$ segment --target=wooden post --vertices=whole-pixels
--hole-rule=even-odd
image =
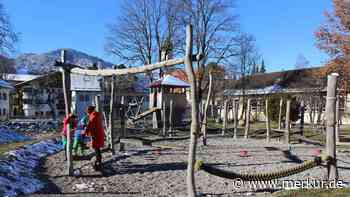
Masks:
[[[188,25],[186,29],[186,48],[185,63],[186,73],[188,77],[191,87],[191,103],[192,101],[191,109],[192,107],[191,114],[192,120],[191,122],[190,141],[187,165],[187,176],[186,180],[187,184],[187,197],[196,197],[195,175],[194,177],[195,167],[194,169],[196,158],[196,151],[197,141],[199,129],[199,121],[198,108],[199,108],[197,95],[196,76],[194,75],[194,71],[192,63],[192,58],[193,42],[192,38],[193,34],[191,25]]]
[[[227,115],[228,109],[227,111],[228,106],[226,105],[228,105],[228,101],[226,99],[224,102],[223,117],[224,115],[223,119],[223,123],[222,134],[224,136],[227,129]]]
[[[340,102],[339,98],[340,99],[339,95],[337,95],[336,106],[336,129],[335,127],[336,142],[339,143],[340,141],[339,135],[340,121],[340,111],[339,106]]]
[[[250,129],[250,120],[251,104],[251,100],[249,97],[247,101],[246,116],[245,131],[244,139],[245,138],[247,139],[248,138],[248,134]]]
[[[100,102],[100,97],[101,96],[97,95],[94,97],[95,103],[95,110],[98,112],[102,112]]]
[[[162,103],[162,118],[163,126],[162,124],[163,128],[163,136],[167,136],[166,125],[166,106],[165,101],[163,96]]]
[[[116,145],[114,122],[113,122],[115,118],[114,113],[115,115],[114,106],[115,88],[115,86],[116,76],[112,76],[111,81],[111,90],[110,101],[109,118],[109,133],[110,137],[109,138],[110,142],[109,142],[112,154],[113,155],[115,155]]]
[[[70,113],[71,107],[71,103],[70,78],[70,70],[66,68],[62,67],[64,68],[61,68],[63,85],[63,90],[65,105],[65,113],[66,117],[68,117]],[[67,166],[67,174],[70,176],[74,175],[73,174],[74,168],[73,169],[72,150],[72,137],[71,126],[69,123],[67,126],[67,144],[66,148]],[[61,50],[61,61],[64,65],[65,61],[65,50]]]
[[[233,134],[234,139],[237,139],[238,121],[239,121],[238,118],[239,101],[236,101],[235,98],[233,103],[234,105],[234,136]]]
[[[125,128],[125,98],[123,95],[121,98],[120,113],[120,121],[121,125],[120,136],[122,138],[126,137]]]
[[[305,105],[304,100],[301,100],[300,107],[300,128],[299,126],[300,130],[300,135],[303,136],[304,136],[304,119]]]
[[[281,97],[279,107],[279,113],[278,126],[279,131],[281,129],[282,117],[282,112],[283,100]]]
[[[331,158],[329,162],[328,163],[327,168],[328,180],[336,180],[338,179],[338,175],[336,157],[336,146],[335,131],[336,123],[335,119],[336,111],[335,113],[336,103],[336,96],[337,80],[338,74],[334,73],[330,74],[332,75],[328,75],[327,86],[327,90],[326,111],[326,133],[327,131],[326,137],[327,135],[326,142],[326,151],[327,155]]]
[[[169,134],[172,135],[173,129],[173,101],[171,98],[170,102],[170,106],[169,117]]]
[[[286,110],[286,118],[285,133],[285,142],[289,144],[290,142],[290,110],[291,100],[288,99],[287,101]]]
[[[265,103],[265,108],[266,112],[265,110],[266,118],[265,116],[266,120],[266,139],[269,143],[270,139],[270,129],[271,131],[270,123],[269,108],[269,98],[266,98]]]

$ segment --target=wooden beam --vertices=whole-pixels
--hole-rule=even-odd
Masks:
[[[90,70],[86,69],[76,68],[71,69],[71,72],[77,74],[87,75],[94,76],[106,76],[121,75],[132,74],[143,73],[161,68],[166,67],[170,67],[176,65],[185,63],[184,62],[184,58],[176,58],[178,59],[173,59],[160,62],[152,64],[136,67],[121,69],[110,69]]]

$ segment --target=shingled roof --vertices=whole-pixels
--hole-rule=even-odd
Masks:
[[[277,84],[284,88],[314,88],[322,86],[319,81],[312,74],[312,72],[316,71],[321,68],[317,67],[315,68],[311,68],[291,70],[275,72],[267,73],[261,73],[255,74],[251,76],[245,80],[241,79],[233,81],[230,88],[237,89],[241,88],[244,85],[245,88],[251,89],[255,89],[262,88],[270,86]]]

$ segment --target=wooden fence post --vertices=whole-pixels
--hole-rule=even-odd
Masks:
[[[279,112],[278,127],[279,131],[281,129],[282,117],[282,110],[283,102],[283,98],[280,99],[279,108]]]
[[[70,77],[70,70],[64,67],[62,69],[61,67],[63,86],[63,90],[65,105],[65,113],[66,117],[68,117],[70,113],[71,109],[71,99],[70,82],[71,84]],[[69,123],[67,126],[67,130],[66,134],[67,140],[66,152],[67,162],[67,174],[72,177],[74,169],[73,167],[72,152],[72,137],[71,126]],[[64,65],[65,61],[65,50],[61,50],[61,61]]]
[[[169,134],[172,135],[173,129],[173,101],[171,98],[170,102],[170,106],[169,117]]]
[[[223,135],[225,135],[227,128],[227,115],[228,109],[227,111],[228,106],[226,105],[228,105],[228,101],[226,99],[224,102],[223,117],[224,115],[223,120],[222,136]]]
[[[163,97],[162,104],[162,120],[163,126],[162,124],[163,128],[163,136],[166,136],[167,135],[166,126],[166,106],[164,98]]]
[[[339,135],[340,121],[340,111],[339,106],[340,108],[339,104],[340,104],[339,98],[340,99],[339,95],[337,95],[336,106],[336,126],[335,131],[336,139],[336,143],[339,143],[340,141]]]
[[[244,138],[248,139],[246,138],[248,138],[248,134],[250,129],[250,120],[251,104],[251,100],[249,97],[247,101],[246,117],[245,130],[245,134]]]
[[[120,133],[120,137],[122,138],[126,137],[125,126],[125,116],[126,118],[125,113],[125,98],[123,95],[121,98],[120,113],[120,122],[121,126]]]
[[[287,101],[286,112],[286,118],[285,133],[285,142],[289,144],[290,142],[290,110],[291,100],[288,99]]]
[[[233,103],[234,105],[234,136],[233,134],[234,139],[237,139],[238,123],[239,119],[238,121],[238,115],[239,111],[238,113],[239,105],[239,101],[236,101],[235,98]]]
[[[335,117],[336,111],[335,113],[336,103],[336,96],[337,80],[338,74],[334,73],[330,74],[332,75],[328,75],[327,86],[327,91],[326,110],[325,115],[326,113],[326,133],[327,131],[326,137],[327,135],[326,142],[326,152],[329,157],[330,157],[330,161],[328,162],[327,169],[328,180],[336,180],[338,179],[338,175],[336,157],[336,147],[335,130],[336,124]]]
[[[265,103],[265,112],[266,116],[265,114],[266,118],[265,116],[266,122],[266,131],[267,129],[266,135],[266,139],[269,143],[270,139],[270,131],[271,129],[270,124],[269,109],[269,98],[266,98]]]
[[[304,119],[305,109],[305,105],[304,100],[301,100],[300,107],[300,128],[299,126],[300,131],[300,135],[303,136],[304,136]]]

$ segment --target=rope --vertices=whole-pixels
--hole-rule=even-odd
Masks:
[[[253,174],[242,174],[216,168],[207,164],[204,164],[203,161],[197,161],[195,165],[195,169],[198,170],[202,170],[206,172],[215,176],[218,176],[222,178],[233,179],[240,179],[243,181],[267,181],[275,179],[277,179],[289,176],[299,173],[317,166],[321,165],[322,162],[330,160],[329,159],[329,157],[324,155],[320,157],[315,157],[314,160],[305,161],[305,162],[295,167],[278,171],[272,172]]]

